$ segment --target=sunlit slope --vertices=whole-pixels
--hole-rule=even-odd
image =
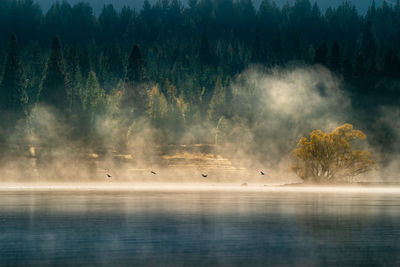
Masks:
[[[198,168],[208,170],[216,170],[227,171],[238,170],[233,165],[229,159],[223,157],[215,152],[215,147],[212,145],[205,145],[198,144],[194,145],[183,145],[171,147],[171,150],[164,154],[161,158],[164,165],[170,168]]]
[[[152,148],[152,151],[145,155],[134,151],[130,153],[101,148],[94,150],[81,149],[77,147],[63,147],[59,148],[43,147],[15,147],[4,160],[9,163],[7,169],[3,170],[3,181],[11,181],[15,182],[22,181],[74,181],[78,182],[91,181],[151,181],[164,182],[172,181],[202,182],[206,181],[219,182],[243,182],[270,178],[270,173],[266,172],[263,177],[258,169],[246,168],[224,156],[220,154],[214,145],[200,144],[193,145],[170,145],[162,147]],[[202,174],[208,176],[203,178]]]

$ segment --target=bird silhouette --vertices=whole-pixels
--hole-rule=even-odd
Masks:
[[[208,174],[202,174],[201,173],[202,177],[207,178],[208,176]]]
[[[262,175],[266,175],[265,174],[263,171],[260,171],[261,176]]]
[[[156,175],[158,174],[154,171],[151,171],[152,174]]]
[[[106,174],[108,178],[109,178],[113,177],[111,175],[107,173],[108,174]]]

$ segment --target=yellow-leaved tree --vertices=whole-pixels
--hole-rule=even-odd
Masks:
[[[328,134],[320,130],[315,130],[311,132],[309,138],[304,137],[300,139],[293,153],[295,163],[292,169],[300,178],[307,182],[326,183],[342,180],[352,181],[353,177],[371,170],[376,166],[371,153],[367,151],[353,150],[350,143],[355,140],[365,140],[366,136],[362,131],[354,130],[352,124],[344,124]]]

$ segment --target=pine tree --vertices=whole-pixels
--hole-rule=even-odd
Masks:
[[[327,64],[327,60],[328,48],[326,44],[324,43],[323,43],[316,49],[314,61],[316,64],[320,64],[325,65]]]
[[[68,102],[67,97],[67,90],[65,84],[66,81],[65,76],[65,66],[64,61],[62,55],[61,47],[61,43],[58,37],[55,37],[52,43],[50,56],[47,62],[45,73],[43,78],[40,92],[39,97],[39,102],[59,107],[63,107],[67,106]]]
[[[126,83],[130,84],[140,82],[144,82],[146,78],[145,67],[144,60],[141,54],[139,47],[136,45],[134,45],[131,52],[130,57],[129,55],[127,70],[125,79]]]
[[[3,70],[2,78],[0,88],[0,110],[9,112],[13,112],[17,114],[22,112],[24,106],[27,102],[27,97],[24,86],[23,73],[22,66],[20,61],[18,47],[16,38],[13,33],[10,38],[8,50]]]
[[[81,106],[79,104],[80,101],[79,100],[81,91],[83,87],[83,77],[79,66],[77,66],[71,76],[72,78],[72,82],[71,101],[71,109],[75,111],[77,111],[81,110]]]
[[[389,76],[393,76],[395,73],[396,61],[396,57],[393,50],[392,49],[388,49],[385,54],[383,66],[383,70],[385,75]]]
[[[117,81],[123,78],[123,67],[121,54],[121,50],[117,43],[113,43],[112,46],[107,49],[105,57],[105,65],[104,67],[106,71],[112,75],[112,78],[117,78]]]
[[[363,53],[358,53],[355,60],[354,69],[354,74],[359,78],[360,78],[364,77],[366,70],[365,65],[364,58],[362,54]]]
[[[352,61],[350,57],[348,57],[344,60],[343,65],[343,67],[342,67],[344,75],[347,76],[351,76],[353,73],[353,66]]]
[[[341,65],[341,61],[340,48],[338,43],[336,42],[334,42],[334,43],[331,50],[330,65],[332,69],[336,71],[340,69]]]
[[[94,136],[98,133],[94,131],[95,127],[95,120],[96,116],[104,110],[104,106],[106,102],[105,92],[100,86],[95,72],[90,70],[88,77],[84,86],[80,91],[80,100],[82,105],[81,109],[81,113],[79,115],[80,126],[79,127],[80,132],[78,133],[82,136],[90,136],[90,141],[91,139],[94,143],[99,137]]]
[[[165,97],[162,93],[160,93],[157,86],[154,86],[151,92],[150,91],[149,102],[149,108],[148,113],[151,120],[154,126],[159,127],[165,116],[167,111],[167,105],[168,107],[167,101]]]
[[[377,46],[372,30],[372,25],[371,21],[367,21],[367,24],[364,32],[363,35],[361,43],[361,51],[365,57],[370,62],[374,61],[377,51]]]
[[[77,51],[73,48],[69,48],[65,58],[66,64],[65,78],[66,82],[65,83],[69,93],[69,108],[73,111],[78,112],[81,110],[80,99],[80,92],[82,89],[82,74],[80,69],[78,56]]]
[[[211,121],[216,122],[218,121],[220,117],[224,115],[225,111],[224,107],[226,100],[226,94],[227,96],[226,87],[222,84],[222,80],[221,76],[218,76],[215,86],[214,91],[209,107],[208,116]]]
[[[232,111],[233,94],[232,89],[232,80],[230,76],[228,76],[225,80],[224,84],[226,93],[225,94],[224,113],[224,115],[226,118],[230,118],[231,117],[233,112]]]
[[[177,98],[178,92],[176,86],[170,82],[168,78],[167,78],[165,82],[166,93],[168,102],[171,103],[175,102]]]
[[[103,89],[101,88],[99,83],[95,72],[94,71],[90,71],[86,82],[86,86],[85,90],[81,93],[82,105],[84,110],[93,115],[98,113],[101,109],[102,104],[104,104],[105,100],[105,93]]]
[[[261,47],[262,47],[260,38],[258,37],[257,36],[253,43],[251,53],[251,61],[256,63],[261,62]]]
[[[128,62],[127,70],[125,78],[125,92],[123,98],[122,105],[129,110],[134,111],[138,115],[143,115],[147,109],[148,99],[148,93],[144,84],[142,83],[146,81],[145,63],[138,46],[134,45],[130,54]]]
[[[203,34],[201,40],[199,51],[199,59],[201,64],[206,65],[211,63],[211,53],[210,46],[206,31],[204,29]]]
[[[376,14],[376,7],[375,0],[372,0],[371,6],[368,9],[366,16],[369,19],[374,19],[374,18]]]

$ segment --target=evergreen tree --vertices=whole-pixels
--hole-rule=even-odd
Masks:
[[[262,47],[261,43],[260,38],[257,37],[253,43],[251,53],[251,61],[254,62],[260,62],[261,60],[261,51]]]
[[[219,118],[225,114],[225,103],[227,94],[226,89],[227,88],[223,85],[221,76],[218,76],[215,86],[214,91],[209,107],[208,116],[211,121],[216,122],[220,119]]]
[[[361,54],[363,53],[358,53],[355,60],[354,67],[354,73],[358,79],[364,77],[366,70],[364,58],[365,57]]]
[[[100,24],[100,29],[102,30],[101,35],[102,33],[102,38],[104,41],[107,37],[111,40],[113,40],[118,37],[118,17],[117,13],[112,4],[108,4],[103,6],[103,8],[101,13],[98,19],[98,23]]]
[[[158,87],[156,86],[155,85],[150,93],[149,100],[149,108],[148,113],[150,118],[153,125],[153,126],[158,127],[162,126],[162,121],[163,121],[167,111],[167,107],[168,105],[167,101],[165,97],[161,92],[160,94]]]
[[[85,90],[81,93],[81,99],[84,112],[85,111],[89,113],[92,117],[96,114],[97,114],[102,110],[102,106],[105,102],[105,93],[103,89],[101,88],[99,83],[95,72],[90,70],[86,84]]]
[[[367,21],[367,24],[365,30],[363,34],[361,45],[361,51],[365,57],[368,61],[369,62],[374,62],[377,51],[377,46],[372,30],[372,25],[371,21]]]
[[[90,71],[87,78],[85,86],[80,91],[80,98],[82,106],[82,112],[79,117],[81,123],[80,128],[81,136],[92,137],[89,141],[96,142],[99,137],[96,137],[95,124],[95,120],[96,116],[100,114],[105,110],[106,96],[104,90],[100,86],[95,71]]]
[[[384,74],[388,76],[393,77],[395,74],[396,65],[397,61],[396,55],[395,55],[393,50],[392,49],[388,49],[386,52],[384,59],[383,68]]]
[[[327,43],[322,43],[322,44],[318,46],[315,52],[315,54],[314,63],[319,64],[326,65],[328,60],[327,61],[328,55],[328,48],[326,44]]]
[[[145,86],[143,83],[146,79],[146,75],[144,63],[139,47],[136,45],[134,45],[130,54],[128,62],[127,70],[125,78],[125,92],[123,98],[123,106],[132,112],[134,111],[137,115],[143,115],[147,108],[148,94]]]
[[[69,102],[68,105],[71,111],[79,112],[81,108],[80,101],[79,102],[80,92],[82,89],[82,74],[81,74],[77,52],[74,48],[70,47],[67,52],[65,58],[66,65],[65,76],[65,84],[68,91],[68,98]]]
[[[79,49],[79,64],[81,72],[83,77],[87,78],[92,66],[89,58],[89,52],[87,47],[82,47],[84,48]]]
[[[0,110],[8,112],[12,112],[18,114],[22,112],[24,106],[27,102],[27,97],[24,86],[22,65],[20,61],[18,47],[16,38],[13,33],[10,38],[7,55],[5,61],[0,88]]]
[[[178,92],[176,86],[170,82],[168,78],[167,78],[165,82],[166,93],[168,102],[171,103],[175,102],[177,98]]]
[[[123,78],[123,64],[121,54],[121,50],[117,43],[113,43],[111,47],[110,47],[106,50],[105,61],[105,69],[106,71],[119,79]]]
[[[103,70],[104,86],[108,92],[109,90],[115,86],[116,86],[119,80],[123,79],[124,71],[123,63],[121,54],[121,50],[117,43],[113,43],[112,46],[108,47],[105,51],[103,63]]]
[[[76,112],[80,111],[82,107],[79,103],[80,102],[79,100],[83,86],[84,83],[82,74],[78,65],[71,74],[72,81],[71,84],[71,94],[70,98],[71,102],[71,109]]]
[[[144,82],[146,78],[144,60],[141,54],[139,47],[136,45],[134,45],[131,52],[129,57],[128,62],[127,70],[125,80],[127,84],[130,84],[140,82]]]
[[[340,48],[338,43],[336,42],[334,42],[334,43],[331,50],[330,61],[330,65],[332,69],[336,71],[336,70],[340,70],[341,64]]]
[[[65,66],[64,61],[62,56],[61,45],[59,38],[55,37],[52,43],[51,49],[50,56],[47,62],[46,66],[39,96],[39,102],[59,107],[66,107],[68,103],[67,90],[65,85],[66,81],[65,72]]]
[[[206,65],[211,63],[211,53],[210,46],[206,31],[204,29],[202,36],[200,44],[199,53],[199,58],[200,62],[202,65]]]
[[[353,73],[353,67],[352,60],[348,57],[344,60],[343,65],[343,71],[344,75],[349,76],[351,76]]]
[[[369,20],[374,19],[374,18],[376,14],[376,7],[375,0],[372,0],[371,6],[368,9],[366,16]]]

